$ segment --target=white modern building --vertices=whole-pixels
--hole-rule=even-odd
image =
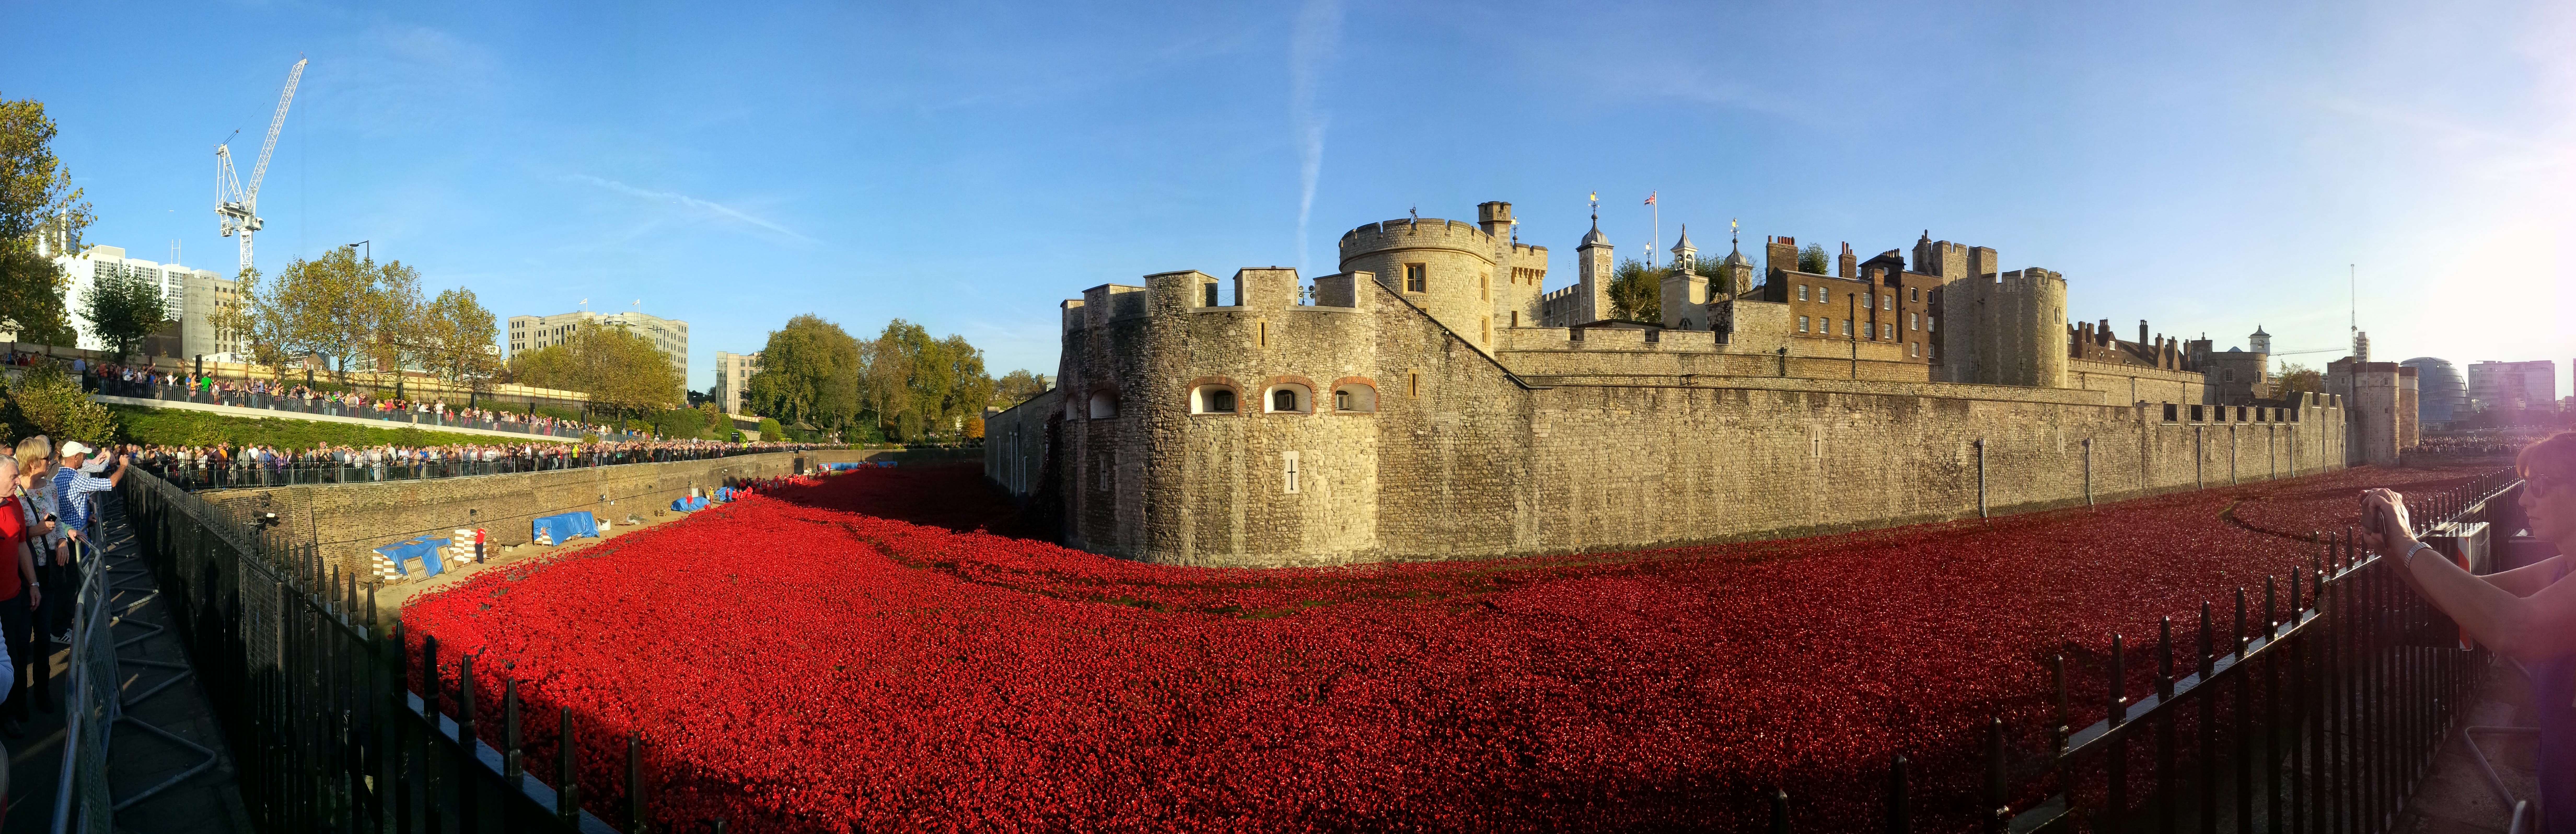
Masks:
[[[669,358],[678,374],[685,380],[688,351],[688,325],[685,321],[658,317],[636,312],[601,313],[587,310],[547,316],[513,316],[508,319],[505,337],[511,357],[525,350],[534,350],[563,343],[580,327],[587,325],[612,325],[625,326],[650,340]]]
[[[2518,362],[2483,361],[2468,365],[2467,396],[2478,410],[2505,410],[2548,407],[2557,401],[2555,362],[2548,360]]]
[[[93,350],[107,349],[83,313],[87,294],[103,277],[145,281],[161,290],[166,318],[180,323],[182,352],[189,355],[221,353],[240,350],[237,334],[215,334],[210,315],[222,305],[238,302],[238,281],[207,270],[126,257],[124,248],[111,246],[87,246],[79,256],[54,255],[54,262],[68,274],[65,307],[77,337],[76,347]]]
[[[716,355],[715,381],[710,391],[711,398],[728,414],[740,414],[747,391],[749,378],[759,370],[760,353],[740,354],[718,351]]]

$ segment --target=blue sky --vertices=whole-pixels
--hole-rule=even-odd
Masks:
[[[1280,264],[1328,274],[1340,231],[1419,207],[1424,216],[1470,219],[1483,199],[1515,202],[1525,240],[1557,250],[1550,288],[1571,282],[1588,191],[1603,195],[1603,229],[1631,256],[1654,234],[1644,195],[1661,193],[1663,246],[1687,222],[1701,248],[1722,250],[1725,224],[1870,252],[1909,246],[1918,234],[1999,248],[2005,267],[2046,266],[2069,277],[2072,317],[2237,343],[2259,323],[2284,351],[2345,345],[2347,263],[2357,265],[2360,316],[2377,358],[2550,359],[2576,366],[2576,269],[2564,255],[2576,220],[2576,9],[2551,3],[2020,4],[1518,5],[1507,3],[975,4],[863,7],[779,4],[177,4],[9,2],[0,55],[0,97],[43,99],[63,129],[56,146],[101,216],[88,239],[158,261],[180,240],[188,264],[226,270],[236,256],[212,217],[212,146],[238,128],[254,150],[289,64],[311,58],[262,193],[261,267],[356,240],[422,269],[429,287],[470,286],[499,316],[640,307],[692,323],[692,387],[710,383],[714,350],[752,351],[789,315],[812,311],[864,335],[900,316],[984,346],[992,369],[1054,369],[1057,300],[1152,272]]]

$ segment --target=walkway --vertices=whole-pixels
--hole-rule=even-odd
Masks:
[[[2512,806],[2478,762],[2481,754],[2500,782],[2504,794],[2537,805],[2535,738],[2524,734],[2480,732],[2473,751],[2465,734],[2454,728],[2426,778],[2418,784],[2394,830],[2400,834],[2505,834],[2510,830]],[[2498,657],[2478,692],[2482,701],[2467,710],[2465,726],[2526,727],[2535,725],[2530,688],[2515,665]]]
[[[122,500],[110,492],[103,518],[111,594],[111,633],[118,642],[119,680],[125,718],[112,726],[108,772],[112,798],[119,806],[115,829],[146,834],[251,834],[254,830],[241,803],[223,736],[197,679],[190,673],[184,644],[171,628],[171,614],[127,524]],[[8,814],[0,834],[50,832],[64,754],[64,712],[59,709],[34,712],[26,738],[7,741],[10,775]],[[62,696],[70,658],[68,648],[52,656],[56,696]],[[188,745],[215,751],[213,761]]]

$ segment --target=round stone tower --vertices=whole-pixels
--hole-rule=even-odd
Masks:
[[[1432,218],[1404,218],[1361,226],[1346,233],[1339,242],[1339,268],[1343,273],[1372,272],[1378,282],[1461,337],[1487,351],[1493,350],[1493,297],[1506,289],[1496,284],[1506,278],[1495,274],[1493,235],[1473,224]]]

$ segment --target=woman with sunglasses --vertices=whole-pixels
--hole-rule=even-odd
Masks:
[[[2362,543],[2373,551],[2395,557],[2406,580],[2483,645],[2518,662],[2531,679],[2540,732],[2538,763],[2543,827],[2550,834],[2576,834],[2576,582],[2560,581],[2576,570],[2576,432],[2561,432],[2522,450],[2515,467],[2525,482],[2518,504],[2527,513],[2530,536],[2554,544],[2558,554],[2534,564],[2487,576],[2473,575],[2413,537],[2403,496],[2390,489],[2364,491]]]

